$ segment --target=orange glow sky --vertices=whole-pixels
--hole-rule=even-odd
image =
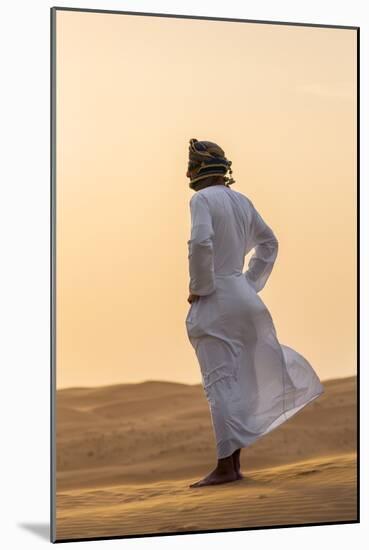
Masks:
[[[356,34],[355,30],[79,12],[57,10],[57,387],[90,386],[149,380],[166,380],[200,384],[200,373],[195,353],[187,338],[185,319],[189,307],[187,243],[190,229],[189,201],[193,193],[186,177],[189,138],[218,142],[232,161],[234,189],[248,195],[280,241],[279,256],[265,289],[260,294],[272,314],[280,342],[292,347],[306,357],[322,380],[356,374]]]

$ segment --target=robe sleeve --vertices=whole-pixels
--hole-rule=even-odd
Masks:
[[[211,294],[215,291],[216,287],[214,272],[213,238],[214,234],[211,216],[207,199],[197,192],[190,200],[191,224],[191,238],[187,241],[188,247],[189,273],[190,277],[189,292],[195,295],[203,296]]]
[[[250,237],[252,246],[255,250],[248,263],[248,268],[244,274],[246,278],[253,288],[258,292],[263,289],[271,273],[278,254],[278,241],[271,228],[267,225],[251,202],[252,208],[251,233]]]

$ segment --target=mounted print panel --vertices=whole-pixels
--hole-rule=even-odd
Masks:
[[[358,27],[69,8],[51,8],[51,221],[52,252],[51,335],[51,542],[59,542],[359,522],[357,473],[358,275]]]

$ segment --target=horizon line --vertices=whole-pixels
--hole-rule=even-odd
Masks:
[[[192,387],[197,386],[202,386],[201,382],[191,384],[172,380],[152,379],[145,379],[145,380],[134,382],[119,382],[111,384],[104,384],[96,386],[67,386],[56,388],[57,391],[74,390],[94,390],[124,385],[129,386],[139,385],[151,383],[164,384],[173,384]],[[347,376],[336,377],[330,378],[320,379],[321,383],[347,379],[357,377],[357,373]]]

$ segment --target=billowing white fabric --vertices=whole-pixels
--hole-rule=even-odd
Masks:
[[[201,296],[191,304],[185,321],[188,337],[195,351],[200,367],[203,387],[208,401],[215,438],[218,458],[228,457],[235,449],[246,447],[290,418],[303,407],[325,391],[310,363],[294,349],[279,343],[271,315],[258,293],[265,285],[271,272],[278,253],[278,242],[271,228],[267,225],[250,200],[245,195],[223,185],[214,185],[195,192],[190,201],[191,221],[191,235],[188,244],[189,273],[190,279],[189,292]],[[245,255],[253,248],[254,252],[248,264],[248,269],[243,273]]]

